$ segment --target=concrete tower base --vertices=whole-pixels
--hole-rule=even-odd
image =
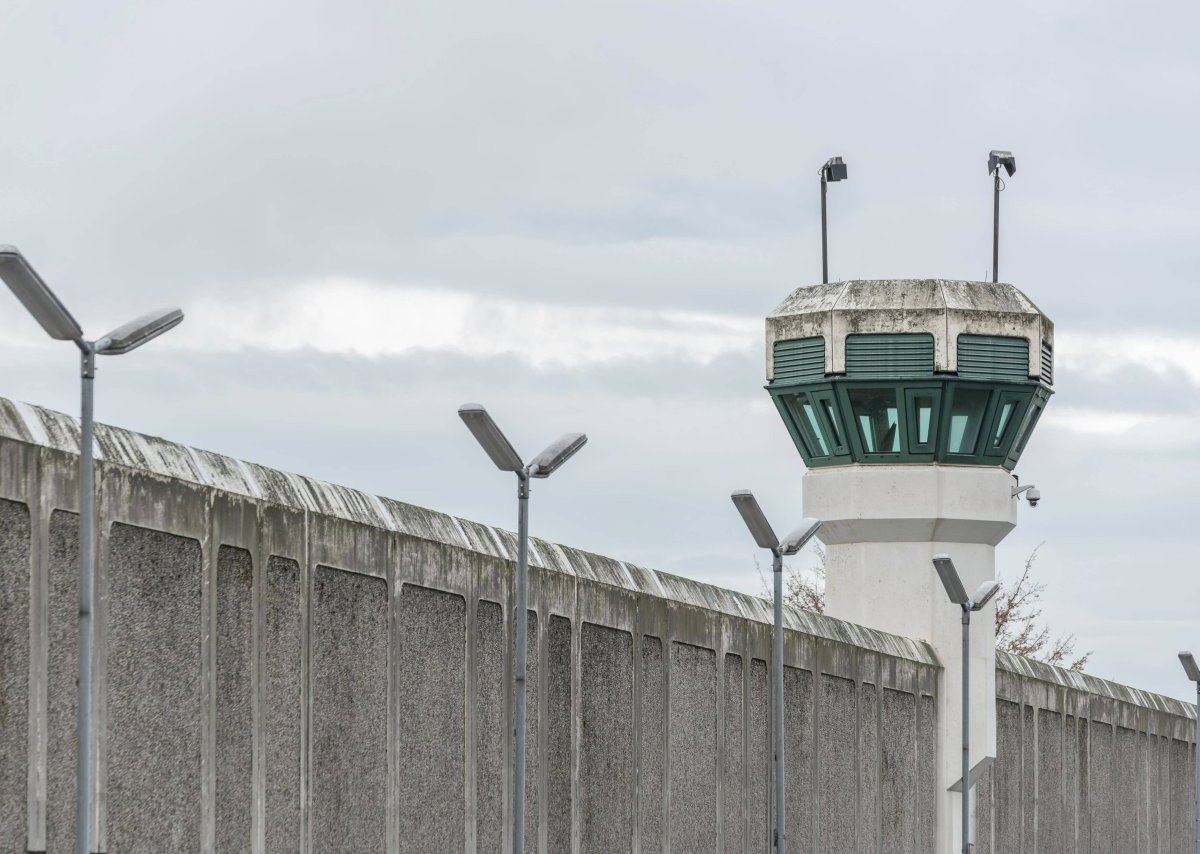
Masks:
[[[950,554],[969,593],[995,576],[994,547],[1016,526],[1016,500],[1011,495],[1014,477],[1000,467],[929,465],[850,465],[809,470],[804,479],[804,514],[825,520],[818,536],[826,547],[826,611],[828,615],[881,630],[930,642],[944,668],[939,693],[938,728],[938,854],[960,851],[961,794],[949,791],[961,777],[962,692],[961,610],[949,601],[930,560],[938,552]],[[971,766],[996,755],[994,602],[972,616],[970,676]]]

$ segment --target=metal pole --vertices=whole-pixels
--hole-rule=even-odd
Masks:
[[[1197,745],[1194,757],[1196,769],[1196,791],[1195,814],[1195,854],[1200,854],[1200,681],[1197,684]]]
[[[524,854],[525,792],[526,760],[526,707],[528,603],[528,517],[529,477],[526,471],[517,472],[519,483],[518,559],[516,584],[515,625],[515,712],[513,750],[514,772],[513,809],[513,854]]]
[[[821,197],[821,227],[823,283],[828,283],[829,279],[828,274],[827,233],[827,181],[825,175],[824,169],[822,169],[820,182],[821,188],[820,199]]]
[[[993,276],[993,283],[998,282],[998,256],[1000,196],[1001,185],[1000,170],[1000,166],[998,165],[995,172],[994,181],[994,217],[993,240],[993,262],[992,266]]]
[[[775,842],[777,854],[785,854],[785,755],[784,732],[783,594],[782,556],[776,548],[773,552],[774,606],[774,699],[775,781]]]
[[[80,854],[91,854],[90,835],[91,797],[92,791],[91,740],[93,560],[95,521],[94,459],[93,455],[95,347],[91,341],[80,344],[82,351],[82,385],[80,467],[80,554],[79,577],[79,670],[77,724],[78,753],[77,758],[77,835],[76,851]]]
[[[970,608],[963,605],[962,630],[962,802],[962,854],[970,854],[969,841],[969,783],[970,765],[969,742],[969,644]]]

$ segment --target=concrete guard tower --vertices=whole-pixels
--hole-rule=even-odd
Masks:
[[[950,789],[961,779],[961,627],[959,609],[950,604],[930,562],[936,552],[950,553],[969,592],[995,576],[994,548],[1017,523],[1014,470],[1052,392],[1053,324],[1024,294],[1010,284],[936,280],[882,280],[833,283],[797,289],[766,320],[768,390],[805,464],[803,514],[825,520],[818,536],[827,546],[827,611],[831,616],[931,643],[944,667],[938,711],[938,852],[959,851],[961,796]],[[977,615],[971,630],[971,765],[977,769],[996,756],[994,602]]]

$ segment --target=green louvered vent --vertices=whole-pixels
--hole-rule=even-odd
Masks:
[[[1029,342],[1025,339],[1012,337],[964,335],[958,337],[958,375],[962,377],[1019,381],[1029,380]]]
[[[1041,380],[1048,385],[1053,385],[1053,361],[1052,348],[1043,341],[1041,348]]]
[[[905,334],[859,334],[846,336],[846,377],[880,377],[884,378],[932,376],[934,371],[934,340],[932,335],[924,333]]]
[[[818,336],[800,339],[775,342],[773,352],[773,384],[781,384],[824,379],[825,373],[825,341],[823,337]]]

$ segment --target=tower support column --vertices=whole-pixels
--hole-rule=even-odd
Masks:
[[[960,608],[949,602],[931,563],[934,553],[950,554],[969,593],[995,576],[994,548],[1016,525],[1016,501],[1012,496],[1013,477],[1004,469],[973,466],[873,464],[810,469],[804,480],[804,514],[824,520],[818,536],[826,546],[826,614],[866,626],[931,643],[942,667],[937,702],[937,854],[954,854],[961,849],[961,793],[950,791],[961,778],[962,738],[962,629]],[[970,628],[970,761],[973,768],[996,753],[994,601],[973,617]]]

